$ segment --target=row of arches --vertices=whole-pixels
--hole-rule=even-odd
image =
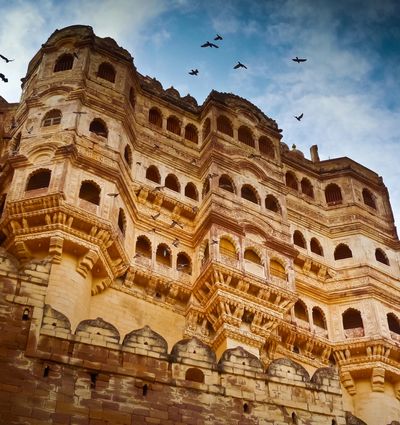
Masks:
[[[243,184],[240,190],[240,196],[249,201],[261,205],[261,199],[257,191],[251,185]],[[228,175],[224,174],[219,177],[218,183],[218,187],[229,192],[236,194],[238,192],[232,179]],[[165,187],[178,193],[181,193],[181,186],[179,180],[175,175],[170,173],[164,179],[163,184]],[[281,207],[279,202],[274,195],[268,194],[265,199],[265,208],[271,211],[281,214]],[[157,167],[152,165],[147,168],[145,178],[155,183],[160,184],[162,183],[161,175]],[[186,184],[184,191],[185,196],[197,201],[199,200],[199,193],[195,184],[191,182]],[[206,178],[203,187],[202,193],[203,197],[210,191],[210,185],[209,178]]]
[[[314,189],[311,182],[308,178],[304,178],[299,182],[295,174],[291,171],[287,171],[285,175],[285,183],[287,187],[296,191],[300,191],[307,196],[314,199]],[[342,190],[341,190],[340,186],[334,183],[331,183],[326,186],[324,191],[325,195],[325,199],[328,206],[340,204],[343,202]],[[373,209],[377,210],[376,202],[376,198],[370,190],[363,187],[362,194],[363,203]]]
[[[172,267],[172,250],[166,243],[162,243],[158,244],[153,254],[152,249],[152,245],[148,237],[144,235],[139,235],[136,240],[135,249],[136,256],[152,259],[154,255],[155,262],[168,267]],[[187,253],[183,252],[178,252],[176,259],[176,268],[177,270],[190,275],[192,272],[192,263],[190,257]]]
[[[339,260],[348,258],[352,258],[352,252],[349,246],[342,243],[337,245],[334,251],[334,259]],[[295,230],[293,234],[293,244],[304,249],[307,249],[307,243],[305,238],[300,230]],[[323,248],[317,238],[313,237],[310,241],[310,251],[318,255],[324,256]],[[386,265],[390,265],[389,260],[385,252],[380,248],[376,248],[375,253],[375,260]]]
[[[312,309],[311,314],[312,320],[312,324],[318,328],[325,330],[327,330],[327,325],[326,318],[324,313],[320,307],[314,306]],[[294,317],[310,324],[308,309],[305,303],[300,299],[295,303],[293,309]]]
[[[244,144],[253,148],[256,148],[256,141],[250,128],[243,125],[238,128],[238,140]],[[273,143],[267,136],[261,136],[258,140],[258,148],[260,152],[271,159],[275,158],[275,151]],[[230,120],[225,115],[220,115],[217,119],[217,130],[232,137],[233,137],[233,126]],[[161,110],[156,107],[152,107],[149,111],[148,120],[150,123],[162,129],[164,117]],[[178,117],[171,115],[167,118],[166,125],[166,130],[180,136],[182,135],[181,123]],[[188,140],[197,144],[199,140],[198,128],[192,124],[187,124],[184,129],[183,137]],[[211,121],[208,117],[204,122],[202,129],[202,139],[205,140],[210,133],[211,129]]]

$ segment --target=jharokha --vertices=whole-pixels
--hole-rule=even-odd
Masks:
[[[247,100],[232,94],[212,91],[201,106],[189,95],[182,97],[175,88],[164,89],[156,79],[142,75],[135,69],[132,56],[112,39],[97,37],[90,26],[74,26],[55,31],[29,63],[19,104],[0,99],[0,363],[0,424],[141,425],[290,425],[399,425],[400,411],[400,249],[387,189],[379,175],[346,157],[320,161],[316,145],[311,147],[311,160],[285,144],[276,122]]]

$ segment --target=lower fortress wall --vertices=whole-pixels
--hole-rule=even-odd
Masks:
[[[169,351],[166,340],[147,326],[121,336],[113,325],[101,318],[81,321],[73,333],[68,318],[45,303],[48,278],[52,265],[45,261],[33,261],[21,268],[3,251],[0,261],[2,275],[0,282],[0,423],[9,425],[20,424],[77,424],[81,425],[130,424],[194,424],[252,424],[275,425],[294,424],[325,425],[364,424],[343,410],[342,394],[337,373],[333,368],[318,368],[311,378],[301,365],[284,358],[274,360],[266,370],[258,358],[239,347],[226,350],[218,361],[214,352],[196,338],[180,340]]]

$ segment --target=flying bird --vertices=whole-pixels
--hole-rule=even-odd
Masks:
[[[116,198],[118,195],[119,197],[119,193],[108,193],[107,196],[108,196]]]
[[[27,133],[30,134],[31,134],[33,130],[33,126],[29,129],[27,129]]]
[[[211,43],[208,41],[202,45],[201,46],[202,48],[207,47],[215,48],[219,48],[219,46],[213,43]]]
[[[301,63],[307,61],[307,59],[305,58],[298,58],[297,56],[291,60],[298,63]]]
[[[179,243],[180,242],[178,238],[176,238],[172,243],[172,244],[174,247],[178,247]]]
[[[211,244],[212,245],[218,244],[218,240],[212,239]]]
[[[0,58],[2,59],[7,63],[14,61],[14,59],[9,59],[6,57],[0,54]]]
[[[194,70],[192,69],[189,73],[190,75],[197,76],[199,71],[197,70],[199,69],[194,69]]]
[[[75,52],[73,52],[73,56],[77,59],[79,59],[78,54]]]
[[[298,116],[294,116],[299,122],[303,117],[303,113],[302,113]]]
[[[213,39],[216,41],[223,40],[223,37],[218,34],[215,35],[217,36]]]
[[[5,76],[4,74],[0,73],[0,78],[3,82],[7,83],[8,81],[8,80]]]
[[[153,145],[154,149],[158,149],[161,147],[157,144],[155,144]]]
[[[183,230],[183,225],[177,221],[176,220],[172,220],[172,222],[170,226],[171,227],[173,227],[177,225],[178,226],[182,228]]]
[[[238,61],[237,65],[234,66],[234,69],[244,68],[247,69],[247,66],[246,66],[239,61]]]
[[[160,215],[162,213],[158,213],[154,215],[151,215],[151,217],[153,220],[157,220],[157,219]]]

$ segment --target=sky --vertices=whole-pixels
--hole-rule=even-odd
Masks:
[[[0,72],[10,79],[8,83],[0,82],[0,95],[10,102],[18,102],[20,95],[20,80],[25,74],[29,61],[54,30],[75,24],[91,25],[98,36],[114,38],[118,44],[129,51],[139,72],[158,79],[165,89],[173,85],[183,96],[190,93],[201,105],[211,90],[234,93],[249,100],[277,122],[282,131],[283,141],[290,147],[294,144],[309,158],[309,147],[317,143],[321,160],[347,156],[381,175],[389,191],[396,224],[400,223],[400,165],[400,74],[400,0],[117,0],[0,0],[1,19],[0,36],[0,54],[15,60],[9,63],[0,60]],[[207,41],[212,41],[217,33],[223,37],[218,49],[199,47]],[[307,62],[298,64],[290,60],[295,56],[307,58]],[[239,59],[248,69],[232,69]],[[187,74],[193,67],[199,70],[198,77]],[[299,123],[293,116],[305,114]]]

